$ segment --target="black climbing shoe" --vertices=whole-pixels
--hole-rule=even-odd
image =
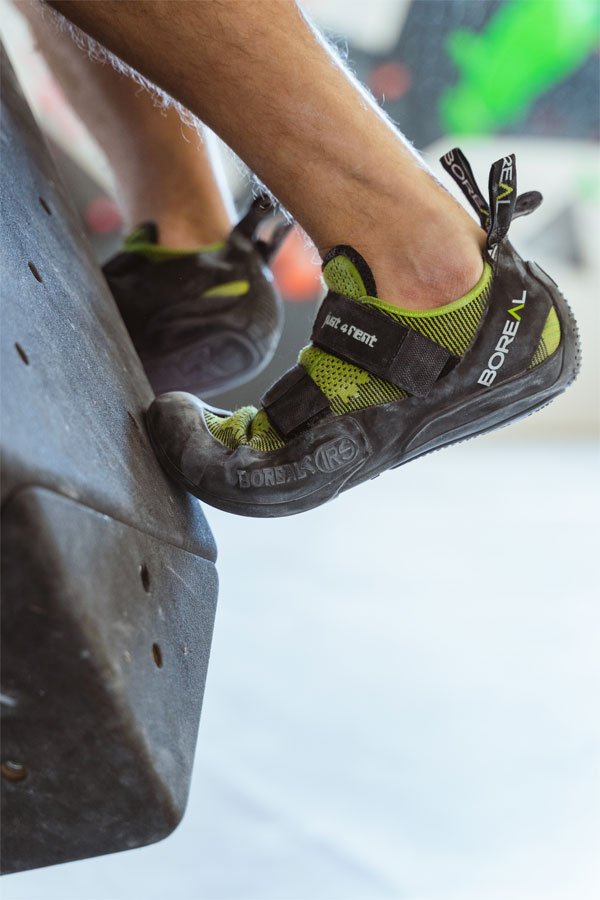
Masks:
[[[233,230],[226,241],[194,252],[173,250],[159,246],[157,227],[150,223],[140,226],[126,241],[122,251],[105,264],[103,271],[155,393],[182,389],[204,397],[231,388],[251,378],[263,369],[272,358],[280,338],[283,318],[282,304],[267,264],[274,255],[290,226],[286,221],[275,224],[268,241],[256,237],[259,227],[271,209],[271,203],[262,196],[253,202],[249,211]]]
[[[490,169],[490,206],[480,194],[466,159],[457,149],[441,160],[475,209],[488,234],[481,281],[466,297],[431,312],[400,310],[377,298],[375,282],[367,263],[351,247],[335,247],[324,260],[324,277],[330,289],[316,318],[311,345],[300,353],[299,364],[286,373],[263,397],[261,410],[249,406],[232,414],[212,410],[184,392],[158,396],[146,416],[152,443],[165,469],[185,488],[205,502],[230,512],[257,517],[285,516],[313,508],[358,484],[434,450],[501,427],[547,405],[575,379],[579,366],[579,345],[575,320],[555,283],[536,263],[522,260],[506,238],[512,217],[532,212],[541,203],[541,195],[533,191],[517,197],[514,155],[500,160]]]

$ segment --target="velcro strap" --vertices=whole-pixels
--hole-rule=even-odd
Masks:
[[[271,422],[284,439],[289,437],[293,432],[330,408],[328,398],[320,389],[301,365],[296,365],[285,373],[261,398],[261,402]]]
[[[398,386],[419,397],[426,397],[451,356],[448,350],[425,336],[403,325],[373,308],[330,291],[325,298],[316,319],[311,340],[322,349]]]

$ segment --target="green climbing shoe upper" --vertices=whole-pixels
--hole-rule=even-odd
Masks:
[[[349,247],[337,247],[327,256],[323,268],[323,279],[329,289],[377,309],[384,314],[440,343],[457,356],[462,355],[471,343],[486,305],[492,274],[490,266],[486,263],[481,278],[475,287],[464,297],[443,307],[425,312],[402,309],[376,297],[374,279],[365,261]],[[298,361],[329,399],[332,412],[337,415],[374,405],[398,400],[408,395],[402,389],[312,345],[308,345],[299,354]],[[284,442],[269,420],[264,410],[258,410],[253,406],[246,406],[226,418],[207,411],[205,415],[208,428],[214,436],[231,449],[243,444],[267,451],[283,446]],[[368,295],[365,281],[373,295]]]

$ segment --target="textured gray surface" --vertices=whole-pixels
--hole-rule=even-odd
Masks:
[[[153,396],[131,342],[83,233],[80,221],[62,191],[51,158],[11,73],[3,62],[2,83],[3,240],[2,245],[3,299],[2,356],[3,500],[21,484],[33,481],[58,491],[129,524],[186,549],[214,559],[214,543],[197,501],[175,487],[159,467],[146,438],[143,415]]]
[[[186,804],[210,647],[217,593],[214,541],[198,502],[172,484],[159,466],[148,443],[142,414],[153,396],[119,314],[59,182],[46,147],[10,71],[3,58],[2,126],[3,196],[2,460],[3,592],[2,665],[2,872],[10,872],[139,846],[165,837],[179,822]]]
[[[23,767],[28,776],[21,780],[2,779],[2,870],[7,872],[134,847],[166,837],[180,821],[187,799],[216,604],[216,573],[213,563],[153,538],[47,489],[23,488],[4,506],[2,517],[2,581],[5,598],[2,619],[3,758]]]

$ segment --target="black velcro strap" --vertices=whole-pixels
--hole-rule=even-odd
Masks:
[[[436,382],[451,356],[450,352],[445,348],[412,329],[408,329],[408,333],[390,366],[387,374],[383,373],[382,377],[420,398],[425,398]]]
[[[425,336],[403,325],[373,308],[335,293],[331,292],[325,298],[317,316],[311,338],[312,342],[320,348],[396,385],[419,397],[427,396],[451,356],[448,350]]]
[[[271,422],[282,437],[286,438],[300,427],[329,409],[329,401],[327,397],[320,389],[302,366],[296,365],[282,376],[261,398],[261,402]]]

